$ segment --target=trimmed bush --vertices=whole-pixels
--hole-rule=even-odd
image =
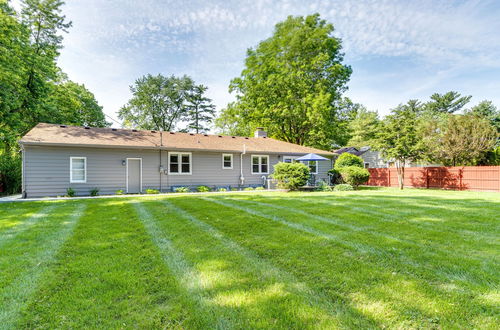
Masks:
[[[333,191],[351,191],[355,189],[349,184],[339,184],[334,186]]]
[[[302,163],[290,163],[278,162],[274,167],[274,173],[270,176],[274,179],[278,181],[278,187],[291,190],[296,190],[300,187],[304,186],[307,182],[309,178],[310,173],[309,167]]]
[[[70,188],[67,188],[66,192],[66,196],[69,197],[74,197],[75,195],[75,190],[73,188],[69,187]]]
[[[117,195],[123,195],[124,194],[124,190],[120,189],[121,190],[118,190],[114,193]]]
[[[323,191],[325,192],[332,191],[332,187],[327,184],[326,182],[322,181],[320,181],[316,189],[318,191]]]
[[[364,168],[364,162],[362,158],[353,154],[345,152],[346,153],[341,154],[335,162],[334,167],[337,171],[341,172],[341,169],[347,167],[353,166],[357,167]]]
[[[238,191],[239,189],[235,187],[231,187],[230,190],[233,191]]]
[[[201,185],[203,186],[199,186],[196,188],[198,192],[208,192],[212,190],[209,187],[205,186]]]
[[[263,187],[256,187],[255,190],[265,190],[265,188]]]
[[[226,188],[220,187],[222,188],[218,188],[217,191],[221,192],[225,192],[228,190]]]
[[[370,174],[368,170],[364,168],[362,168],[355,166],[347,166],[349,167],[342,168],[340,172],[341,172],[342,178],[344,182],[349,184],[353,186],[355,189],[361,184],[365,183],[369,180]]]
[[[242,190],[246,191],[252,191],[255,189],[252,187],[247,187]]]
[[[178,187],[174,189],[174,192],[179,193],[183,193],[190,192],[190,189],[187,187]]]
[[[145,192],[147,194],[159,194],[159,190],[153,189],[146,189]]]
[[[99,195],[99,189],[97,188],[93,188],[92,190],[91,188],[90,195],[90,196],[94,197]]]

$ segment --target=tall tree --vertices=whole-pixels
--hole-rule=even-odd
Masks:
[[[400,105],[396,108],[392,110],[391,114],[384,119],[374,142],[374,147],[381,152],[384,158],[394,160],[397,169],[399,189],[403,189],[404,185],[405,165],[409,162],[419,160],[422,156],[423,147],[421,137],[418,128],[418,107],[415,107],[415,102],[411,101],[404,105]]]
[[[289,142],[325,148],[331,148],[336,139],[335,135],[339,121],[339,105],[343,91],[347,89],[346,85],[351,73],[351,67],[342,64],[341,40],[333,36],[334,27],[316,14],[305,17],[290,17],[276,25],[273,36],[263,41],[254,49],[248,49],[244,69],[239,77],[231,80],[230,91],[237,94],[236,106],[231,107],[231,111],[239,110],[238,118],[252,126],[261,126],[266,128],[270,136]]]
[[[194,85],[193,81],[189,76],[177,77],[174,76],[166,77],[160,74],[154,76],[149,74],[136,80],[135,84],[129,88],[134,96],[119,111],[119,118],[123,120],[126,126],[131,126],[143,129],[153,129],[158,130],[171,131],[175,129],[178,122],[185,119],[188,108],[186,104],[186,100]]]
[[[377,111],[368,111],[365,107],[361,107],[357,112],[353,119],[349,123],[348,127],[350,132],[351,137],[347,145],[356,147],[371,146],[376,138],[380,125],[380,120]]]
[[[426,105],[427,109],[431,112],[436,114],[440,114],[453,113],[460,111],[470,100],[472,96],[462,96],[457,92],[451,91],[444,94],[434,93],[430,98],[432,99]]]
[[[245,111],[239,103],[232,102],[227,105],[227,107],[221,110],[219,114],[216,118],[214,123],[216,131],[221,134],[225,135],[238,136],[250,136],[253,129],[258,126],[253,127],[250,122],[246,121]]]
[[[474,165],[482,160],[488,151],[492,150],[498,138],[498,134],[495,127],[493,127],[487,119],[472,113],[468,113],[464,115],[447,114],[444,120],[435,119],[424,123],[426,128],[423,132],[423,142],[427,148],[426,155],[429,160],[452,166],[463,165]]]
[[[486,118],[496,128],[498,133],[500,133],[500,110],[490,101],[484,100],[466,112],[471,113],[480,117]]]
[[[210,124],[214,120],[215,112],[215,107],[212,103],[212,100],[204,95],[204,94],[208,88],[202,85],[194,85],[191,90],[187,94],[187,114],[186,114],[188,122],[187,129],[189,131],[193,131],[196,133],[205,132],[210,129],[204,125]]]
[[[103,127],[111,125],[106,121],[102,108],[98,103],[93,94],[84,86],[69,80],[65,80],[50,87],[50,92],[45,103],[45,115],[40,119],[45,122],[51,122],[63,124],[82,126]]]

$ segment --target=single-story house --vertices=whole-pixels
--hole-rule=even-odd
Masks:
[[[262,186],[273,171],[273,165],[279,162],[290,162],[294,159],[309,153],[315,153],[330,159],[334,158],[331,152],[285,142],[267,137],[266,132],[261,129],[256,130],[254,137],[229,136],[128,129],[81,127],[41,123],[36,126],[20,140],[23,158],[23,169],[22,190],[25,197],[59,196],[65,195],[68,188],[74,189],[77,195],[88,195],[92,189],[97,188],[100,194],[113,194],[120,189],[129,194],[143,192],[147,189],[155,189],[165,192],[182,186],[191,187],[205,185],[214,188],[250,187]],[[327,171],[332,167],[332,160],[307,163],[317,179],[329,180]]]

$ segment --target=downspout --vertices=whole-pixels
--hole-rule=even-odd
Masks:
[[[25,187],[25,150],[24,145],[21,145],[22,155],[22,198],[27,198],[27,195]]]
[[[162,191],[162,154],[162,132],[160,129],[160,140],[159,157],[159,188],[160,194]]]
[[[240,186],[243,186],[244,184],[245,179],[243,175],[243,155],[247,154],[246,153],[246,146],[244,143],[243,147],[243,151],[240,155],[240,175],[239,182]]]

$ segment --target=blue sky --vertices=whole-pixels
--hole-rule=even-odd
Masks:
[[[63,8],[64,12],[74,24],[65,38],[59,64],[72,80],[85,84],[95,95],[107,114],[116,118],[116,112],[130,97],[128,86],[143,74],[190,75],[198,82],[209,87],[208,93],[220,110],[234,97],[227,92],[229,80],[239,75],[243,67],[246,49],[271,36],[275,24],[290,15],[305,15],[317,12],[335,26],[335,35],[342,38],[346,63],[352,66],[353,71],[347,96],[384,115],[393,107],[412,98],[426,100],[432,93],[453,90],[473,96],[472,104],[488,98],[500,107],[500,1],[367,1],[359,0],[327,1],[282,1],[260,0],[247,1],[215,0],[198,1],[114,0],[70,0]]]

